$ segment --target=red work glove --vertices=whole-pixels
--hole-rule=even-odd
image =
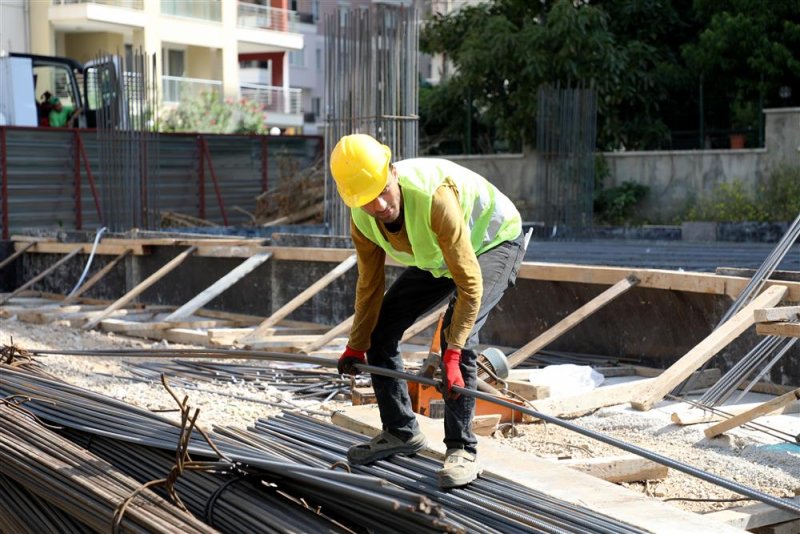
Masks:
[[[461,355],[461,349],[455,348],[447,348],[442,359],[444,370],[444,383],[446,396],[451,399],[457,399],[461,394],[450,390],[454,386],[465,387],[465,383],[463,379],[460,367]]]
[[[353,349],[348,345],[338,360],[337,365],[337,369],[340,374],[358,375],[360,371],[355,366],[355,364],[365,364],[366,362],[365,351],[362,351]]]

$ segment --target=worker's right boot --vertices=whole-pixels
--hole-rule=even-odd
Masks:
[[[357,465],[368,464],[378,460],[386,458],[395,454],[413,455],[426,447],[427,441],[424,435],[420,432],[405,441],[386,431],[385,430],[368,442],[355,445],[349,448],[347,452],[347,457],[350,464]]]

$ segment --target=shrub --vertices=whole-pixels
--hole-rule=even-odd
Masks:
[[[635,211],[635,207],[648,191],[649,187],[630,181],[626,181],[616,187],[596,190],[594,200],[594,212],[596,221],[602,224],[620,225],[630,223]]]
[[[761,222],[769,220],[767,214],[746,189],[741,181],[735,181],[728,183],[721,183],[714,188],[711,193],[700,198],[694,205],[689,208],[686,219],[690,221],[737,222],[752,221]]]
[[[778,222],[794,220],[800,213],[800,167],[783,165],[775,169],[768,178],[760,196],[763,204],[769,215],[769,220]]]
[[[216,92],[204,92],[194,97],[184,98],[176,108],[165,113],[160,124],[160,130],[166,132],[193,132],[227,134],[267,134],[266,117],[261,104],[243,99],[235,100],[230,98],[222,100]]]

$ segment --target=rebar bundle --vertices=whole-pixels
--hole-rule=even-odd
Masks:
[[[418,15],[415,8],[371,3],[368,9],[340,8],[325,17],[324,23],[326,39],[325,46],[325,145],[328,153],[342,136],[354,133],[370,134],[391,148],[394,160],[416,157],[418,148]],[[349,235],[349,210],[340,199],[330,173],[326,154],[325,220],[334,235]]]
[[[0,473],[48,503],[64,511],[78,522],[98,532],[108,531],[113,525],[114,531],[135,533],[160,532],[215,532],[213,529],[149,491],[139,491],[132,500],[128,500],[142,485],[124,475],[107,463],[49,430],[19,409],[0,403]]]

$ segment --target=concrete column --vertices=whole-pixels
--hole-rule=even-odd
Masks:
[[[30,41],[30,52],[34,54],[45,55],[56,55],[55,36],[55,32],[49,22],[49,15],[48,13],[50,2],[28,2],[29,12],[29,18],[31,26]]]
[[[143,46],[146,54],[155,54],[155,62],[157,91],[159,95],[163,95],[162,78],[162,42],[160,32],[160,24],[148,24],[140,33],[138,30],[134,32],[134,40],[138,45]],[[159,19],[161,15],[160,10],[160,0],[144,0],[144,10],[148,20],[154,21]]]
[[[238,2],[234,0],[222,1],[222,19],[224,38],[222,50],[222,68],[223,94],[225,98],[229,98],[238,99],[240,94],[239,75],[238,42],[237,38],[238,16]]]

